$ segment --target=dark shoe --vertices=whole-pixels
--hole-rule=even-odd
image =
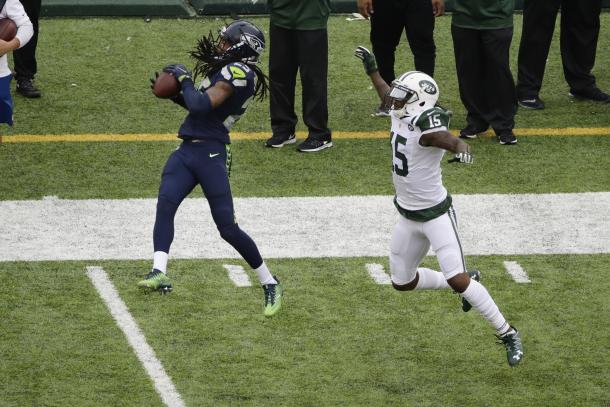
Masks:
[[[485,132],[488,128],[489,127],[477,127],[470,125],[468,125],[468,126],[460,131],[460,133],[459,137],[461,138],[468,139],[472,139],[476,138],[478,134]]]
[[[27,98],[38,98],[42,96],[40,90],[35,87],[31,79],[18,79],[16,87],[16,91],[23,96]]]
[[[328,140],[321,140],[310,138],[308,138],[300,144],[297,148],[299,152],[314,152],[329,148],[333,146],[332,141]]]
[[[266,141],[266,147],[280,148],[287,144],[291,144],[296,142],[296,138],[294,133],[289,135],[274,135]]]
[[[500,336],[497,336],[500,341],[505,346],[507,354],[507,360],[510,366],[513,367],[520,363],[524,355],[523,348],[519,332],[512,325],[508,332]]]
[[[472,279],[478,282],[480,282],[481,276],[480,272],[477,270],[469,270],[471,271],[467,271],[467,273],[470,277]],[[462,297],[462,308],[464,312],[467,312],[471,310],[472,306],[466,299]]]
[[[503,131],[498,134],[498,139],[500,144],[505,145],[512,145],[517,143],[517,139],[514,134],[512,130],[507,130],[509,131]]]
[[[590,89],[578,91],[571,90],[569,95],[575,98],[575,99],[593,101],[595,102],[608,103],[610,102],[610,95],[600,90],[600,89],[596,87]]]
[[[541,110],[545,108],[545,104],[544,103],[540,98],[536,96],[536,97],[527,98],[519,99],[518,102],[519,106],[523,107],[523,108],[535,110]]]

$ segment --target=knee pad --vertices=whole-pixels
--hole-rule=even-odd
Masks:
[[[462,253],[459,248],[452,245],[446,245],[436,250],[436,255],[442,272],[446,280],[448,280],[460,273],[465,272],[465,268]]]
[[[396,288],[408,284],[415,279],[417,271],[417,266],[410,268],[405,265],[403,259],[399,254],[391,253],[389,262],[391,278],[393,287],[400,291],[400,288]]]

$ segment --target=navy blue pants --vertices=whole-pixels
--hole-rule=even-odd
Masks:
[[[179,206],[187,195],[199,184],[208,201],[213,219],[220,233],[221,237],[234,247],[252,268],[258,268],[262,263],[262,258],[255,243],[245,232],[240,229],[235,221],[232,196],[229,182],[230,150],[225,144],[214,141],[195,142],[185,141],[170,156],[163,170],[157,204],[156,219],[153,232],[154,250],[168,253],[174,237],[174,218]]]
[[[13,103],[10,91],[10,82],[12,78],[11,74],[4,77],[0,77],[0,123],[6,123],[12,126],[13,122]]]

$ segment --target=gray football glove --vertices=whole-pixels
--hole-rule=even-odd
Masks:
[[[452,159],[448,160],[448,163],[456,163],[473,164],[474,160],[474,159],[473,155],[469,152],[464,152],[460,153],[456,153]]]
[[[369,75],[377,71],[378,71],[377,63],[374,54],[372,53],[366,48],[362,46],[358,46],[355,50],[354,55],[362,61],[366,74]]]

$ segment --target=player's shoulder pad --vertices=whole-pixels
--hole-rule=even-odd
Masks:
[[[238,62],[234,62],[222,67],[221,74],[224,79],[231,84],[236,87],[243,87],[247,86],[249,80],[253,80],[253,71],[245,64]]]
[[[437,128],[448,128],[450,120],[451,120],[452,112],[445,109],[439,106],[435,106],[423,112],[417,117],[415,121],[415,125],[419,127],[423,130],[427,130]]]

